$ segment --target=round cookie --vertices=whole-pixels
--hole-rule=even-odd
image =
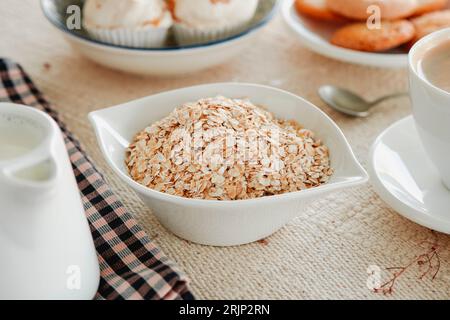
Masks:
[[[417,4],[418,6],[414,14],[417,15],[421,15],[430,12],[444,9],[447,5],[448,4],[448,0],[417,0]]]
[[[333,12],[327,7],[326,0],[295,0],[295,6],[297,11],[300,15],[304,15],[318,20],[330,22],[342,22],[346,20],[346,19],[339,15]]]
[[[377,52],[386,51],[398,47],[414,38],[415,34],[415,30],[413,24],[407,20],[392,21],[383,21],[380,29],[368,29],[366,23],[356,23],[345,26],[337,30],[331,38],[331,43],[338,46],[360,51]]]
[[[373,14],[368,12],[368,8],[374,5],[380,7],[381,19],[392,20],[405,18],[411,16],[417,8],[417,4],[416,0],[340,0],[327,0],[327,5],[330,10],[345,17],[356,20],[365,20]]]
[[[411,20],[416,30],[416,34],[411,44],[411,45],[423,37],[435,31],[449,27],[450,27],[450,10],[444,10],[442,11],[431,12],[415,18]]]

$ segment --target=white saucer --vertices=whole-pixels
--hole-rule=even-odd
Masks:
[[[445,233],[450,234],[450,191],[446,189],[440,179],[437,171],[427,156],[423,148],[416,129],[413,117],[409,116],[395,123],[385,130],[376,140],[371,149],[369,169],[373,186],[383,200],[399,213],[405,217],[423,226]]]
[[[294,5],[294,0],[284,0],[282,7],[283,18],[287,24],[298,37],[306,47],[315,52],[327,57],[346,62],[376,67],[395,68],[402,68],[407,66],[407,54],[399,50],[386,53],[374,53],[352,50],[332,45],[329,41],[330,37],[339,26],[324,22],[320,22],[298,15]]]

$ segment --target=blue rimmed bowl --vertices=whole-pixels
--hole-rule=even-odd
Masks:
[[[84,0],[41,0],[41,7],[46,17],[62,34],[71,45],[84,56],[97,63],[107,67],[126,72],[144,75],[151,75],[166,76],[190,73],[220,64],[235,56],[251,44],[263,26],[267,24],[273,17],[277,8],[277,0],[261,0],[255,16],[247,28],[239,33],[220,40],[202,44],[185,46],[178,46],[169,41],[167,46],[160,48],[140,48],[121,46],[100,42],[91,38],[83,28],[71,30],[67,27],[66,21],[69,16],[66,9],[71,5],[77,5],[81,8]]]

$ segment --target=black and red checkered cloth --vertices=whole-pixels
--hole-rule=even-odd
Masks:
[[[20,66],[8,59],[0,59],[0,102],[11,102],[35,107],[48,113],[54,118],[61,128],[81,195],[96,249],[101,272],[101,279],[96,298],[101,299],[194,299],[189,290],[186,277],[159,249],[139,226],[117,197],[113,193],[81,147],[79,143],[60,120],[53,107],[36,87]]]

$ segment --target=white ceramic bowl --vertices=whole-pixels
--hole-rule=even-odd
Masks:
[[[358,162],[343,134],[334,122],[318,108],[301,98],[281,90],[265,86],[250,84],[218,83],[185,88],[158,94],[120,105],[90,113],[89,117],[94,127],[102,151],[108,163],[121,179],[129,185],[152,210],[162,224],[178,236],[197,243],[222,246],[244,244],[269,236],[301,212],[308,202],[336,190],[360,184],[368,180],[368,175]],[[166,194],[147,188],[131,179],[124,164],[125,150],[136,133],[152,123],[166,116],[176,107],[183,103],[217,95],[223,95],[229,97],[247,97],[254,103],[265,107],[279,117],[287,119],[295,119],[304,126],[315,131],[317,135],[330,149],[331,164],[335,171],[328,184],[307,190],[247,200],[226,201],[191,199]]]
[[[377,67],[394,68],[406,68],[408,64],[408,55],[400,50],[387,53],[374,53],[358,51],[335,46],[329,42],[330,37],[339,25],[334,25],[329,23],[319,22],[301,16],[297,14],[294,4],[294,0],[284,0],[282,7],[282,13],[284,20],[288,26],[302,42],[307,47],[311,50],[324,56],[338,60],[351,63]]]
[[[220,40],[198,45],[180,46],[174,46],[159,48],[137,48],[114,45],[101,42],[93,39],[83,30],[79,31],[69,30],[65,22],[66,16],[65,12],[67,5],[74,3],[82,6],[82,0],[71,1],[67,0],[58,1],[48,0],[41,0],[41,7],[46,17],[61,33],[70,44],[85,57],[101,65],[114,69],[126,72],[143,75],[169,76],[190,73],[214,66],[223,63],[236,55],[250,45],[261,29],[265,25],[273,18],[277,8],[277,0],[262,0],[255,17],[247,29],[235,35]]]

